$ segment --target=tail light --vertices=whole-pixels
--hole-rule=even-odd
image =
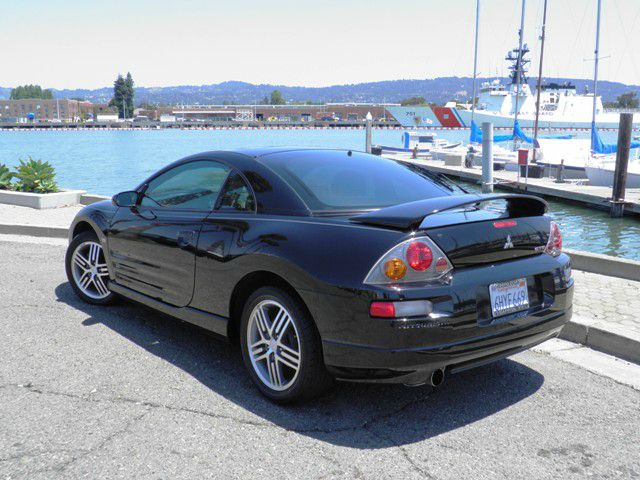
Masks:
[[[403,283],[432,281],[442,277],[452,270],[452,265],[446,256],[434,242],[428,236],[422,236],[413,239],[407,240],[395,246],[379,259],[366,276],[364,283],[381,285]]]
[[[556,222],[552,221],[550,223],[550,232],[547,244],[545,248],[545,252],[555,257],[560,255],[562,251],[562,235],[559,226]]]

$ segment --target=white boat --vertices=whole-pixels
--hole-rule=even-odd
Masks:
[[[615,156],[608,155],[598,158],[594,158],[585,168],[589,181],[589,185],[597,186],[612,187],[614,182],[615,162]],[[628,166],[627,173],[626,188],[640,188],[640,161],[637,159],[630,160]]]
[[[517,103],[518,119],[521,128],[534,128],[536,112],[536,90],[532,91],[528,84],[526,73],[530,60],[524,56],[530,52],[525,43],[520,56],[517,48],[508,52],[505,59],[509,64],[511,84],[506,86],[496,79],[492,82],[485,82],[481,86],[473,118],[477,125],[486,122],[492,122],[495,128],[513,128]],[[539,129],[571,129],[590,128],[593,120],[593,107],[595,103],[595,121],[600,128],[618,128],[619,114],[614,112],[605,112],[603,106],[601,97],[596,95],[595,100],[593,93],[578,93],[575,86],[569,82],[560,84],[556,83],[541,84],[540,95]],[[457,113],[464,125],[471,125],[472,109],[457,108]],[[518,61],[520,57],[522,61],[518,76]],[[640,115],[633,121],[640,124]]]
[[[418,153],[430,153],[435,149],[447,149],[454,148],[462,144],[459,142],[450,142],[443,139],[437,138],[437,134],[432,132],[412,131],[404,131],[402,137],[402,147],[397,147],[382,145],[377,146],[382,149],[382,153],[412,153],[417,146],[418,150]]]

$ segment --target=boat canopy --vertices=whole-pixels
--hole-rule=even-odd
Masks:
[[[496,143],[518,139],[527,143],[534,144],[534,139],[525,133],[520,126],[518,121],[514,121],[513,134],[494,135],[494,143]],[[482,130],[472,120],[470,131],[470,143],[482,143]],[[571,135],[549,135],[540,137],[538,138],[553,139],[570,139],[574,137]]]
[[[613,143],[604,143],[599,135],[598,131],[595,125],[595,122],[592,122],[591,135],[591,148],[594,153],[603,154],[611,154],[617,152],[617,144]],[[630,148],[632,149],[636,148],[640,148],[640,141],[632,141]]]
[[[435,134],[428,132],[407,132],[403,132],[402,140],[403,148],[407,149],[411,148],[411,142],[426,143],[434,143]]]

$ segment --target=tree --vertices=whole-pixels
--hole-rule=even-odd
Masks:
[[[273,105],[283,105],[286,103],[284,98],[279,90],[275,90],[271,92],[270,99],[270,104]]]
[[[627,109],[634,109],[640,107],[640,101],[637,96],[636,92],[627,92],[617,97],[617,104],[618,108]]]
[[[117,107],[119,118],[133,117],[134,103],[133,104],[134,90],[134,85],[132,77],[130,73],[127,73],[126,80],[120,73],[114,83],[114,96],[108,105]]]
[[[134,82],[130,73],[128,71],[125,80],[125,97],[126,111],[129,116],[132,117],[134,116]]]
[[[14,100],[27,99],[53,99],[53,95],[51,90],[47,89],[43,90],[40,85],[33,85],[29,85],[19,86],[13,89],[10,94],[10,99]]]
[[[401,101],[401,105],[404,106],[420,105],[424,105],[426,102],[425,97],[415,96],[414,97],[410,97]]]

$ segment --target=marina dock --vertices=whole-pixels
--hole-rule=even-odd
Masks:
[[[591,186],[578,183],[574,180],[559,183],[553,178],[529,178],[525,187],[525,178],[521,177],[520,182],[516,171],[499,170],[493,172],[494,188],[512,191],[524,192],[526,187],[526,192],[578,203],[588,206],[607,210],[611,207],[610,200],[613,190],[609,187]],[[421,157],[413,160],[409,154],[384,154],[385,157],[405,162],[413,163],[424,166],[431,171],[444,174],[450,177],[479,184],[482,176],[482,170],[479,166],[470,168],[444,165],[444,161]],[[626,189],[625,201],[625,214],[631,214],[640,215],[640,189]]]

